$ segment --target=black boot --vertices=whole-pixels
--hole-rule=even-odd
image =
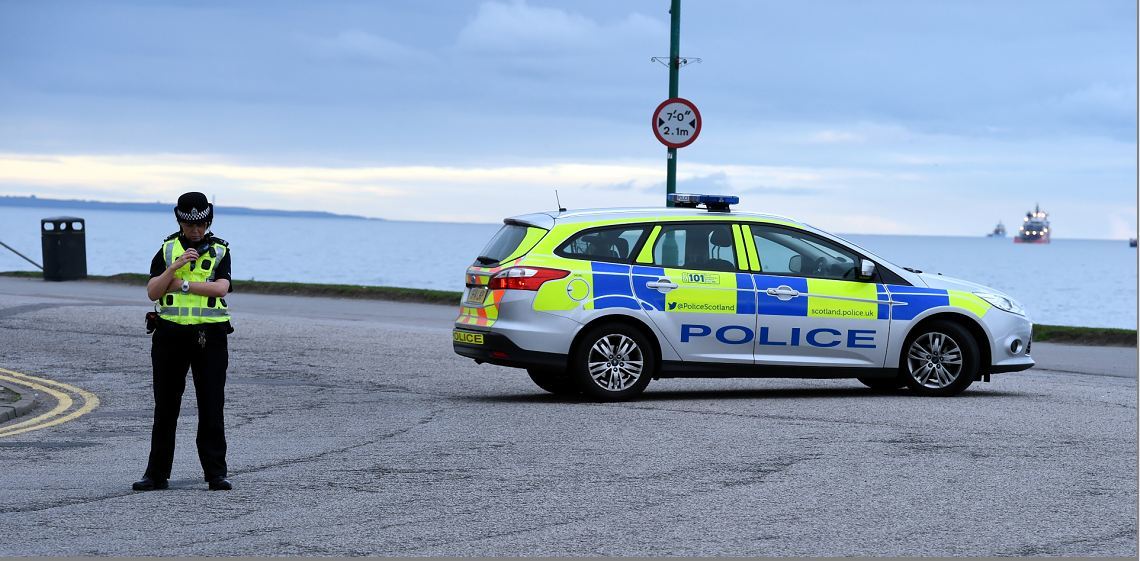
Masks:
[[[159,481],[148,476],[144,476],[142,479],[132,484],[132,489],[136,491],[142,491],[163,490],[168,488],[168,481],[164,479]]]
[[[223,477],[217,477],[208,481],[209,490],[213,491],[220,490],[226,490],[224,491],[232,490],[232,485],[230,481]]]

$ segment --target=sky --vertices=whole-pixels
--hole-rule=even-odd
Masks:
[[[226,205],[346,213],[397,220],[499,222],[503,217],[555,208],[555,190],[566,207],[663,206],[667,149],[651,133],[651,113],[668,95],[668,69],[650,58],[669,55],[669,0],[225,1],[0,1],[0,194],[131,202],[170,201],[184,191],[203,191],[216,200],[220,220]],[[1001,220],[1013,231],[1035,203],[1049,212],[1057,238],[1125,238],[1137,235],[1137,8],[1134,0],[822,1],[682,0],[679,51],[694,61],[680,70],[679,94],[699,107],[704,126],[695,143],[678,150],[678,191],[739,195],[739,209],[787,215],[837,233],[981,236]]]

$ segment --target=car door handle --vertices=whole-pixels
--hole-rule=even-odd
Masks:
[[[765,293],[770,296],[773,296],[782,301],[786,301],[799,296],[800,292],[785,285],[782,285],[776,288],[768,288]]]
[[[666,278],[658,279],[660,280],[647,282],[646,285],[649,288],[655,289],[661,292],[666,292],[678,288],[679,285]]]

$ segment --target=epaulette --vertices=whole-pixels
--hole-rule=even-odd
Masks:
[[[172,240],[176,238],[180,235],[180,232],[176,232],[166,237],[163,241],[164,242]]]
[[[211,243],[221,245],[228,248],[228,244],[229,245],[227,241],[218,237],[214,236],[215,237],[211,237]]]

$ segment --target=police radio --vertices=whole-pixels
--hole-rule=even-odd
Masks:
[[[203,241],[198,247],[194,248],[198,254],[199,258],[208,255],[212,257],[214,256],[214,251],[209,241]],[[190,270],[194,271],[197,259],[190,261]]]

